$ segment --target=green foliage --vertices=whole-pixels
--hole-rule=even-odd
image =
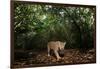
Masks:
[[[93,48],[93,42],[94,24],[94,18],[95,12],[94,14],[95,8],[81,7],[71,7],[57,6],[53,5],[35,4],[30,4],[18,3],[14,3],[14,30],[15,48],[18,49],[45,49],[48,41],[56,41],[54,40],[66,41],[66,48]]]

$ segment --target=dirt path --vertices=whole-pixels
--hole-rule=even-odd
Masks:
[[[33,55],[31,58],[16,60],[15,63],[14,62],[13,67],[22,67],[37,66],[43,65],[58,64],[72,64],[87,63],[95,63],[96,62],[95,58],[96,60],[95,55],[95,50],[93,49],[90,50],[86,53],[80,53],[78,50],[74,49],[66,49],[65,52],[64,56],[61,60],[57,61],[55,57],[53,56],[48,57],[47,54],[47,52],[46,51],[42,52],[38,52],[38,54],[37,55]]]

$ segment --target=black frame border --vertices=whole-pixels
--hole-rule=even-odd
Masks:
[[[65,3],[67,4],[63,3],[59,3],[47,2],[43,2],[29,1],[10,1],[10,9],[11,7],[10,12],[10,50],[11,48],[10,52],[11,56],[10,54],[10,68],[14,69],[13,68],[15,67],[13,67],[14,59],[14,37],[13,39],[14,35],[14,23],[13,25],[14,19],[13,20],[14,14],[14,4],[15,2],[19,3],[30,4],[38,4],[51,5],[60,6],[69,7],[67,6],[74,7],[84,7],[95,8],[95,12],[94,10],[95,16],[94,15],[95,19],[94,21],[95,23],[95,30],[93,36],[94,34],[94,42],[95,54],[96,52],[96,5],[90,5],[76,4],[69,4]],[[75,65],[80,64],[78,65],[83,64],[94,64],[92,63],[72,63],[74,64],[71,63],[67,64],[58,64],[44,65],[39,65],[41,64],[34,66],[20,67],[22,68],[26,68],[30,67],[28,68],[35,67],[40,67],[51,66],[55,66],[68,65]],[[95,61],[94,63],[96,63]],[[96,56],[95,55],[95,57],[96,57]],[[96,58],[95,59],[96,61]]]

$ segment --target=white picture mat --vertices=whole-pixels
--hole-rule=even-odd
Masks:
[[[9,69],[10,67],[10,0],[0,0],[0,69]],[[97,12],[96,15],[97,13],[96,22],[96,38],[97,36],[96,40],[96,44],[97,58],[96,56],[97,60],[97,63],[95,64],[89,64],[73,65],[56,66],[42,67],[36,67],[33,69],[53,69],[51,68],[56,69],[91,69],[89,68],[94,69],[99,69],[100,65],[100,0],[26,0],[27,1],[35,1],[44,2],[57,3],[76,4],[92,5],[96,5]],[[25,1],[23,0],[21,0],[23,1]]]

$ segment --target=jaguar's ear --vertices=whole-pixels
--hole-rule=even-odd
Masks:
[[[64,42],[64,45],[66,45],[66,42]]]
[[[65,47],[66,43],[65,41],[63,46]]]

